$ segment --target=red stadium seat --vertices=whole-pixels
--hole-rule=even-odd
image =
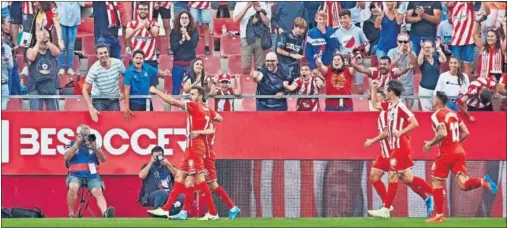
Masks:
[[[68,75],[69,74],[65,74],[58,77],[59,78],[59,82],[60,88],[66,88],[69,83],[72,83],[73,86],[74,82],[74,76]]]
[[[198,56],[198,57],[203,59],[206,72],[207,73],[211,76],[213,75],[217,75],[221,73],[222,73],[221,68],[221,60],[219,56]]]
[[[154,97],[152,98],[153,110],[156,111],[164,111],[164,106],[165,102],[163,101],[158,97]]]
[[[234,23],[233,19],[229,18],[217,18],[213,19],[213,33],[216,39],[222,37],[222,27],[225,23],[228,32],[231,32],[236,33],[240,31],[239,25],[238,23]]]
[[[78,27],[77,36],[80,37],[91,35],[95,34],[94,33],[94,18],[83,18],[81,21],[81,23]]]
[[[234,55],[240,55],[241,53],[241,41],[239,36],[223,36],[221,39],[221,56],[224,57],[228,57]]]
[[[228,66],[227,70],[229,74],[243,74],[243,70],[241,66],[241,55],[234,55],[229,57],[228,58]],[[250,72],[251,71],[255,70],[255,65],[253,59],[252,59]]]
[[[173,56],[164,55],[160,55],[159,58],[159,70],[163,71],[168,70],[172,72],[173,64],[173,60],[174,60]],[[164,81],[164,90],[167,94],[168,93],[172,91],[172,80],[171,73],[170,74],[170,75],[165,78]]]
[[[82,37],[82,51],[83,55],[87,57],[96,55],[95,48],[95,39],[93,35],[87,35]]]
[[[76,55],[74,55],[73,58],[73,65],[72,69],[73,69],[75,73],[79,74],[80,68],[80,60],[78,56]]]
[[[5,110],[12,111],[21,111],[23,110],[22,105],[22,99],[13,98],[9,98],[7,102],[7,109]]]
[[[167,51],[170,45],[169,41],[167,40],[165,36],[158,36],[155,38],[156,42],[156,49],[160,51],[160,55],[166,55],[168,54]]]
[[[88,65],[88,70],[92,68],[90,67],[92,67],[94,63],[98,61],[98,58],[94,55],[90,56],[87,57]]]
[[[196,55],[205,55],[205,43],[203,39],[201,37],[197,45],[196,50]],[[214,55],[214,39],[212,35],[210,38],[209,45],[209,46],[211,53],[211,55]]]

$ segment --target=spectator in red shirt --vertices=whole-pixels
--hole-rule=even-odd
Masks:
[[[159,32],[159,26],[156,20],[149,19],[148,14],[149,10],[149,6],[148,2],[139,2],[136,10],[138,15],[135,19],[127,24],[125,39],[130,40],[131,48],[132,51],[140,50],[145,53],[145,60],[144,62],[155,68],[158,68],[158,63],[156,53],[156,41],[155,39]]]
[[[287,91],[292,92],[297,90],[297,95],[319,95],[319,90],[324,87],[324,80],[319,74],[315,74],[311,71],[309,65],[301,66],[300,75],[290,86],[288,81],[283,81],[284,87]],[[321,111],[320,106],[318,98],[298,98],[297,102],[296,111]]]
[[[239,96],[242,94],[241,87],[241,76],[238,74],[234,76],[235,85],[234,90],[231,86],[231,76],[227,74],[221,74],[217,77],[216,77],[211,85],[211,87],[209,95],[212,96],[232,95]],[[226,98],[215,98],[215,111],[234,111],[234,99]]]
[[[353,76],[355,72],[355,68],[350,68],[345,66],[345,62],[343,56],[339,54],[335,54],[333,58],[332,63],[330,67],[325,66],[322,62],[321,58],[317,58],[317,67],[321,73],[325,76],[326,83],[326,95],[352,95],[351,91]],[[353,103],[351,98],[326,98],[326,104],[325,111],[353,111]]]

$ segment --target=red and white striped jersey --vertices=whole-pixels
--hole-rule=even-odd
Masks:
[[[436,131],[438,125],[442,123],[444,124],[448,135],[444,137],[439,143],[439,151],[437,157],[449,154],[465,153],[462,144],[460,140],[460,131],[459,126],[463,122],[460,120],[455,112],[447,108],[441,108],[433,113],[431,117],[433,128]]]
[[[160,8],[170,9],[171,7],[172,2],[166,1],[163,2],[159,1],[158,3]]]
[[[386,75],[381,75],[380,70],[377,68],[370,68],[370,69],[372,72],[372,79],[375,80],[379,81],[378,88],[383,88],[385,92],[386,90],[387,92],[387,85],[390,80],[396,79],[400,76],[396,75],[395,76],[394,70],[390,70],[390,72]]]
[[[22,14],[29,15],[34,14],[33,3],[34,2],[28,1],[23,1],[22,4]]]
[[[379,133],[382,133],[387,126],[387,112],[385,111],[381,111],[378,118],[377,122]],[[379,142],[381,149],[381,156],[385,158],[391,157],[390,156],[388,143],[388,139],[387,138],[379,141]]]
[[[507,73],[504,73],[501,78],[499,83],[505,85],[503,86],[507,85]]]
[[[234,111],[234,99],[217,98],[216,100],[215,98],[215,109],[220,112],[225,111]],[[224,91],[220,88],[216,88],[217,90],[217,95],[221,96],[222,95],[233,95],[233,89],[231,88],[227,89],[229,90]]]
[[[468,88],[468,91],[458,99],[457,103],[461,105],[464,104],[468,104],[468,106],[471,106],[477,108],[483,108],[488,106],[492,103],[485,104],[482,104],[482,103],[480,99],[480,94],[482,89],[485,88],[492,90],[494,89],[497,84],[497,82],[493,79],[478,78],[476,81],[471,82]]]
[[[474,43],[472,34],[473,30],[474,22],[474,4],[471,2],[453,2],[449,8],[452,16],[453,36],[452,35],[451,45],[456,46],[460,46],[469,45]]]
[[[318,95],[319,86],[317,84],[317,79],[315,78],[311,78],[310,80],[306,81],[302,80],[300,76],[293,82],[296,83],[299,90],[298,93],[300,95]],[[299,98],[298,97],[296,110],[299,111],[319,111],[320,107],[319,100],[315,98]],[[323,82],[320,83],[323,84]]]
[[[156,49],[156,39],[150,33],[147,28],[142,28],[135,33],[131,40],[132,45],[131,47],[132,51],[138,50],[142,50],[145,54],[145,60],[157,60],[155,49]],[[128,23],[127,28],[135,29],[141,21],[136,20]],[[154,20],[148,20],[149,26],[152,27],[159,27],[158,23]]]
[[[139,20],[137,9],[138,3],[141,1],[133,1],[133,18],[134,16],[133,20]],[[147,18],[149,19],[153,19],[153,15],[154,7],[155,2],[151,2],[150,0],[149,5],[149,9],[147,14]]]
[[[381,102],[381,106],[384,111],[387,111],[387,122],[389,137],[388,139],[389,143],[389,148],[392,150],[399,150],[405,152],[410,152],[410,138],[407,134],[403,134],[401,137],[397,137],[394,135],[394,131],[400,131],[405,128],[409,125],[409,119],[414,116],[414,115],[400,99],[394,106],[389,102]]]
[[[209,1],[189,1],[188,5],[189,5],[190,8],[199,9],[210,9],[211,7],[211,2]]]

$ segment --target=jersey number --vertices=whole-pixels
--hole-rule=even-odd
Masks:
[[[459,123],[455,122],[451,123],[450,124],[450,128],[452,136],[452,141],[454,142],[458,142],[460,137],[459,136]]]

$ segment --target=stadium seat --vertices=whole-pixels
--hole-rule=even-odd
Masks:
[[[241,55],[233,55],[229,57],[228,58],[228,65],[227,70],[229,73],[230,74],[243,74],[243,70],[241,66]],[[251,70],[252,72],[255,68],[255,65],[252,59],[250,72]]]
[[[225,23],[228,32],[231,32],[236,33],[240,31],[239,24],[234,22],[232,18],[217,18],[213,19],[213,33],[216,39],[217,38],[221,38],[222,36],[222,27]]]
[[[58,77],[59,78],[59,82],[60,88],[64,88],[68,87],[69,84],[71,86],[74,85],[74,80],[75,80],[74,76],[68,75],[69,74],[65,74]]]
[[[9,98],[7,102],[7,109],[5,110],[12,111],[21,111],[23,110],[22,105],[22,99],[14,98]]]
[[[88,70],[92,67],[95,62],[98,61],[98,57],[97,59],[96,55],[92,55],[87,57],[88,65]]]
[[[220,43],[221,47],[221,56],[224,57],[228,57],[234,55],[240,55],[241,53],[241,41],[239,36],[223,36],[221,39]]]
[[[205,55],[205,44],[204,40],[199,40],[199,41],[196,48],[196,55]],[[214,39],[212,35],[210,38],[209,46],[211,53],[211,55],[214,55]],[[167,50],[166,51],[167,53]]]
[[[96,55],[95,48],[95,39],[93,35],[87,35],[82,37],[82,51],[83,55],[87,57]]]
[[[207,73],[211,76],[213,75],[217,75],[221,73],[222,73],[221,68],[221,60],[219,56],[198,56],[198,57],[203,59],[206,72]]]
[[[168,54],[167,51],[170,45],[169,41],[167,40],[165,36],[158,36],[155,38],[156,42],[156,51],[157,49],[160,53],[160,55],[166,55]]]
[[[84,18],[81,20],[81,24],[78,26],[77,37],[80,37],[92,35],[93,37],[94,31],[94,18]]]
[[[88,111],[88,108],[86,103],[84,99],[78,98],[66,98],[65,101],[64,110],[67,111]]]

